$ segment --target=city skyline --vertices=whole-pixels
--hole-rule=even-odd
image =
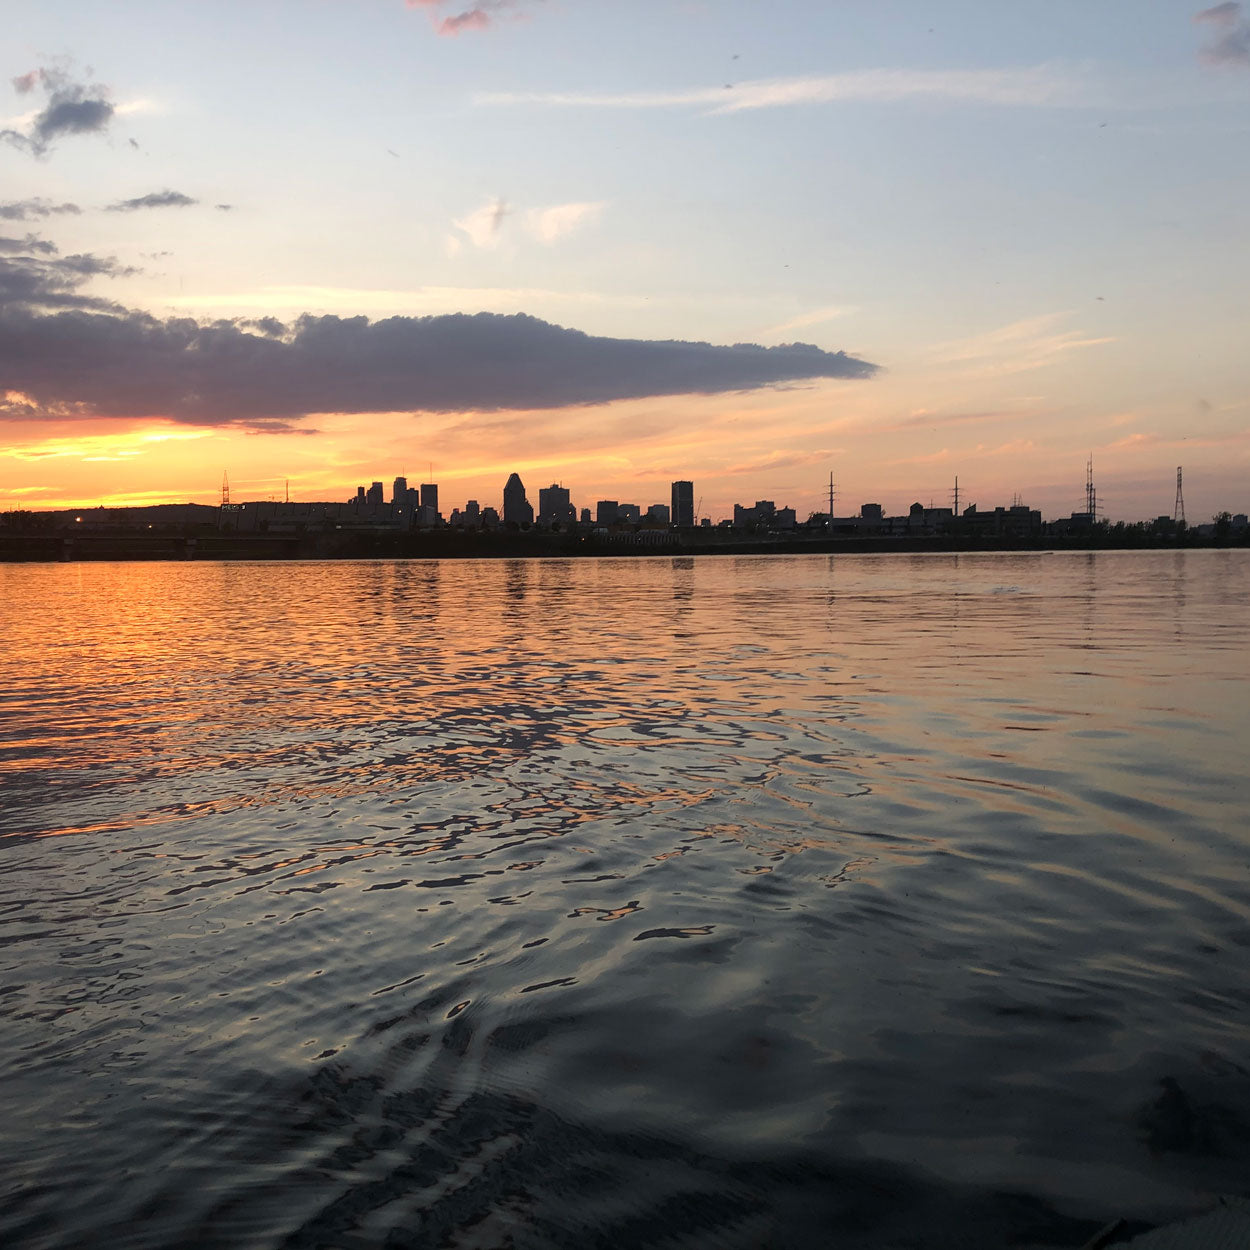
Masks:
[[[1244,358],[1250,254],[1241,244],[1250,174],[1227,156],[1250,125],[1250,11],[1243,5],[1026,3],[1002,12],[967,3],[827,6],[796,0],[766,12],[741,0],[716,6],[518,2],[480,7],[365,0],[348,10],[283,1],[183,11],[132,0],[99,11],[16,0],[0,113],[0,506],[42,509],[183,499],[212,503],[221,466],[248,497],[338,498],[342,483],[433,461],[446,497],[487,499],[505,475],[585,484],[584,498],[665,500],[664,483],[694,477],[708,513],[724,516],[748,494],[815,509],[831,464],[846,499],[945,503],[956,474],[980,502],[1022,496],[1055,517],[1082,507],[1084,460],[1094,455],[1105,516],[1128,520],[1170,512],[1174,466],[1184,464],[1191,515],[1241,509],[1250,467],[1250,392]]]
[[[571,501],[577,490],[560,481],[534,488],[538,503],[528,498],[529,488],[514,470],[502,485],[479,492],[480,497],[454,496],[462,501],[445,512],[440,510],[440,482],[425,482],[412,486],[402,472],[391,480],[371,478],[368,488],[362,482],[349,492],[331,492],[323,496],[291,495],[289,478],[280,479],[280,492],[245,496],[248,503],[280,502],[329,505],[341,501],[377,508],[399,505],[422,515],[423,523],[442,522],[467,506],[475,517],[481,508],[495,512],[500,520],[507,520],[507,492],[515,478],[530,515],[515,514],[510,518],[519,524],[548,523],[552,520],[585,520],[606,502],[613,508],[634,508],[640,515],[614,515],[611,520],[663,520],[672,524],[725,523],[763,497],[748,489],[720,512],[710,506],[688,478],[671,481],[666,489],[651,481],[634,493],[638,499],[605,499],[591,489],[580,493],[581,504]],[[900,515],[918,504],[928,510],[952,509],[958,514],[970,506],[984,511],[1033,502],[1027,491],[1013,491],[1007,498],[986,498],[955,476],[945,496],[907,497],[906,490],[882,505],[883,493],[869,491],[861,498],[850,500],[837,483],[827,479],[817,490],[806,492],[814,502],[808,507],[807,497],[780,505],[793,510],[801,521],[812,515],[827,515],[831,488],[835,497],[835,517],[854,517],[865,508],[883,510],[886,515]],[[1109,515],[1090,458],[1084,464],[1086,477],[1070,508],[1058,510],[1037,509],[1050,521],[1088,512],[1092,501],[1097,521],[1136,523],[1177,515],[1196,525],[1245,510],[1248,492],[1244,488],[1206,514],[1187,505],[1181,492],[1181,465],[1167,483],[1169,494],[1155,511],[1137,515]],[[219,489],[188,500],[154,495],[137,503],[71,502],[45,507],[0,498],[0,512],[35,511],[59,512],[95,508],[190,503],[213,505],[229,497],[229,481],[237,482],[233,497],[240,502],[237,480],[224,471]],[[659,493],[667,495],[668,501],[651,497]],[[686,487],[679,504],[679,487]],[[666,511],[662,519],[655,509]]]

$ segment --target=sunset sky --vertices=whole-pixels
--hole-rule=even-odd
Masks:
[[[962,501],[990,508],[1018,497],[1050,518],[1082,508],[1087,456],[1108,519],[1170,515],[1179,464],[1190,523],[1250,508],[1250,7],[1133,0],[909,3],[893,0],[259,0],[192,5],[153,0],[8,0],[0,92],[0,509],[215,499],[225,470],[237,499],[343,500],[373,479],[437,480],[444,513],[471,497],[498,507],[505,477],[519,470],[530,492],[560,480],[580,508],[601,498],[666,503],[671,479],[687,478],[714,519],[760,497],[807,512],[821,508],[833,472],[842,514],[873,500],[895,514],[916,500],[948,505],[957,474]]]

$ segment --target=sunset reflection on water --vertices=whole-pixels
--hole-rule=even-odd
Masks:
[[[1241,1067],[1250,1013],[1241,967],[1250,936],[1244,676],[1250,590],[1245,552],[1115,554],[337,563],[0,566],[5,662],[0,698],[0,1071],[17,1112],[0,1132],[0,1240],[50,1246],[127,1240],[146,1211],[142,1244],[379,1244],[501,1227],[520,1245],[646,1244],[668,1230],[694,1245],[819,1244],[832,1226],[863,1247],[938,1227],[1070,1245],[1116,1214],[1166,1215],[1237,1183],[1250,1157],[1250,1084]],[[1183,1092],[1185,1132],[1160,1091],[1166,1079]]]

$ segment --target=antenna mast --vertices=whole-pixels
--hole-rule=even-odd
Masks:
[[[1182,467],[1178,466],[1176,472],[1176,494],[1174,508],[1174,523],[1186,524],[1182,485]]]
[[[1091,525],[1096,521],[1097,501],[1093,477],[1093,462],[1091,454],[1087,461],[1086,500],[1086,511],[1090,518]]]
[[[956,519],[960,514],[960,503],[959,480],[957,474],[954,479],[953,500],[953,512]]]
[[[831,470],[830,475],[828,489],[828,510],[830,527],[832,526],[834,518],[834,510],[835,490],[833,474]]]

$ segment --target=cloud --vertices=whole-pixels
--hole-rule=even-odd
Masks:
[[[583,224],[593,220],[600,215],[605,206],[604,201],[594,202],[572,202],[529,211],[526,216],[527,229],[536,238],[549,245],[579,228]]]
[[[30,253],[39,253],[47,255],[55,255],[58,250],[55,245],[32,234],[27,234],[24,238],[0,237],[0,254],[8,254],[25,252]]]
[[[1201,60],[1210,65],[1250,66],[1250,22],[1243,16],[1242,5],[1234,0],[1228,1],[1196,13],[1193,20],[1197,23],[1214,27],[1216,32],[1211,42],[1201,49],[1199,55]]]
[[[453,227],[461,232],[478,248],[492,248],[497,246],[503,222],[511,210],[501,197],[487,202],[466,216],[453,221]],[[449,239],[449,249],[454,256],[462,241],[453,234]],[[454,250],[450,245],[454,239]]]
[[[525,16],[518,0],[480,0],[469,8],[440,17],[440,11],[459,8],[459,0],[406,0],[407,7],[428,10],[436,32],[444,36],[456,36],[463,31],[486,30],[496,22],[501,15],[510,12],[518,17]]]
[[[43,156],[57,139],[65,135],[99,133],[107,129],[115,110],[108,98],[108,89],[99,84],[87,84],[74,82],[65,68],[41,67],[13,79],[13,85],[20,95],[41,89],[47,98],[44,108],[33,117],[25,133],[11,129],[0,130],[0,138],[37,156]]]
[[[109,307],[77,291],[89,275],[117,272],[110,261],[68,256],[53,263],[26,257],[7,284],[0,277],[0,378],[49,413],[70,411],[99,417],[162,418],[190,425],[285,429],[314,413],[518,411],[598,404],[623,399],[750,390],[801,380],[872,377],[877,366],[847,355],[800,344],[770,347],[595,337],[520,314],[481,313],[383,319],[302,316],[292,323],[171,320]]]
[[[116,312],[121,310],[111,301],[82,293],[81,288],[94,277],[128,276],[137,273],[135,269],[119,265],[116,261],[87,254],[60,256],[56,245],[28,234],[24,239],[0,238],[0,316],[8,309],[23,309],[30,313],[68,309]],[[5,386],[12,386],[11,379],[5,378]]]
[[[106,211],[115,212],[129,212],[152,208],[193,206],[199,202],[195,199],[177,191],[165,190],[165,191],[149,193],[142,196],[108,205]]]
[[[770,337],[829,321],[848,314],[853,310],[845,306],[830,305],[810,311],[768,328],[761,332],[762,336]]]
[[[874,69],[831,75],[748,81],[732,85],[651,92],[604,93],[534,92],[497,92],[477,94],[473,101],[480,105],[529,105],[634,109],[701,108],[710,113],[723,114],[757,109],[842,102],[888,103],[920,98],[1009,106],[1068,106],[1090,102],[1088,90],[1072,75],[1050,64],[1002,70],[932,70]]]
[[[82,210],[77,205],[70,203],[54,204],[41,196],[21,201],[12,201],[0,203],[0,219],[11,220],[26,220],[46,218],[53,215],[80,214]]]
[[[480,249],[494,249],[500,242],[505,221],[515,211],[501,197],[487,201],[464,217],[456,219],[452,222],[454,233],[449,234],[445,241],[446,255],[454,257],[461,251],[466,241]],[[604,202],[582,201],[527,210],[523,218],[523,227],[530,236],[548,245],[573,232],[599,215],[605,206]]]
[[[1038,369],[1053,363],[1066,352],[1117,342],[1114,336],[1086,337],[1080,331],[1060,329],[1068,313],[1051,313],[1018,321],[972,337],[938,344],[932,349],[935,359],[970,372],[972,376],[991,377]]]

